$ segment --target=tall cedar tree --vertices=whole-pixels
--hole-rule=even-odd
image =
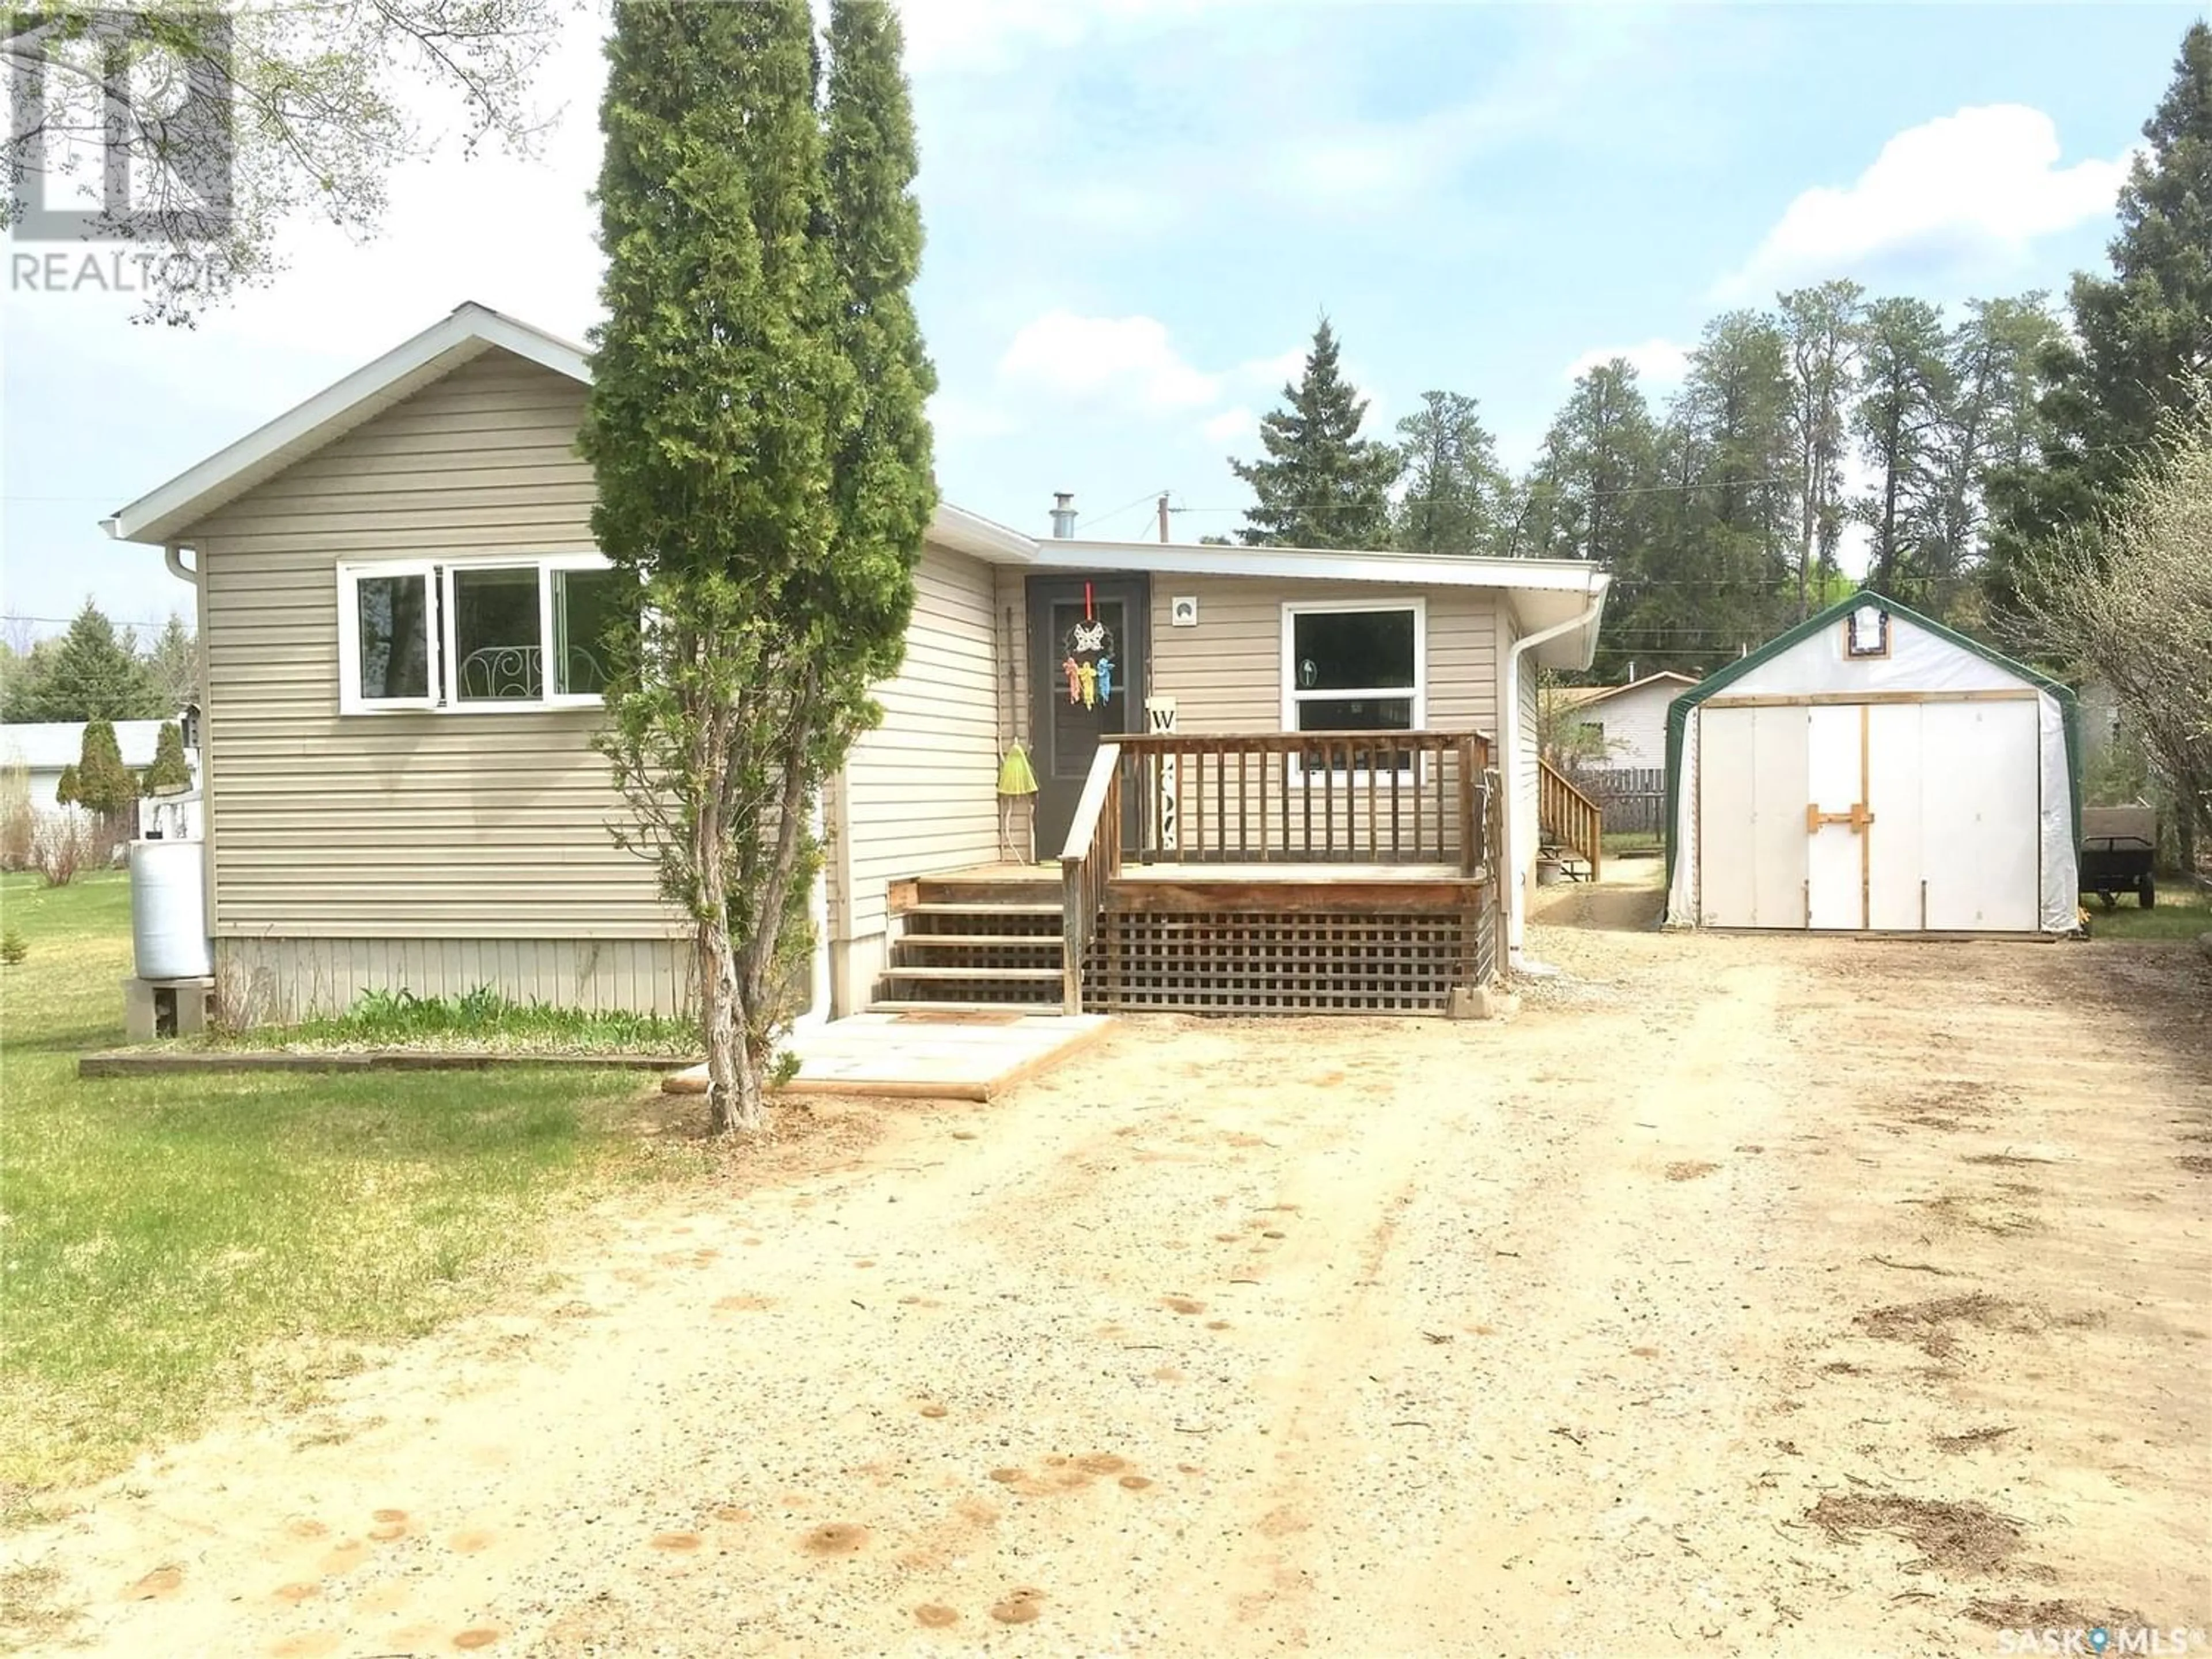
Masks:
[[[2002,471],[1993,489],[1999,521],[1984,580],[1995,605],[2014,608],[2024,556],[2094,526],[2101,508],[2126,486],[2138,461],[2157,446],[2163,418],[2191,406],[2192,377],[2212,373],[2212,26],[2199,21],[2185,33],[2168,89],[2142,131],[2148,147],[2137,155],[2117,202],[2120,233],[2109,246],[2112,276],[2077,273],[2069,289],[2074,337],[2057,337],[2043,351],[2039,365],[2050,381],[2039,405],[2043,424],[2039,464]]]
[[[930,378],[904,293],[921,252],[911,137],[896,22],[881,0],[835,0],[830,36],[841,52],[825,111],[817,96],[816,45],[805,0],[759,0],[742,7],[624,0],[614,9],[599,202],[608,269],[582,444],[599,478],[594,534],[611,559],[641,583],[641,624],[615,651],[603,744],[633,815],[617,839],[657,862],[664,890],[691,918],[712,1127],[726,1133],[760,1127],[775,1044],[806,976],[805,897],[817,860],[810,823],[822,787],[879,714],[867,686],[897,665],[933,488],[922,404]]]
[[[191,776],[179,723],[171,720],[161,725],[157,738],[155,755],[141,778],[142,793],[149,796],[181,793],[190,789]]]
[[[74,770],[74,803],[112,823],[125,812],[141,797],[141,779],[123,763],[113,723],[103,718],[88,721],[82,737],[80,758]]]
[[[104,613],[88,600],[58,642],[35,649],[9,678],[4,708],[0,713],[8,722],[104,720],[151,719],[177,711],[162,707],[162,696],[128,629],[119,633]]]
[[[1285,405],[1263,417],[1259,434],[1267,459],[1249,463],[1230,458],[1231,469],[1251,488],[1257,501],[1239,535],[1245,545],[1371,548],[1389,546],[1391,534],[1389,490],[1402,470],[1402,457],[1395,446],[1357,435],[1368,404],[1340,374],[1339,344],[1325,317],[1318,325],[1300,382],[1283,387]]]

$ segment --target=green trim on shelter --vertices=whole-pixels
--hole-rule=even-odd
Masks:
[[[1893,618],[1901,618],[2051,694],[2060,705],[2068,769],[2070,815],[2076,845],[2081,838],[2082,810],[2077,698],[2072,690],[2056,679],[1868,587],[1860,590],[1803,621],[1684,692],[1669,704],[1667,719],[1663,836],[1665,851],[1663,890],[1672,894],[1677,853],[1678,800],[1687,720],[1692,710],[1718,692],[1871,601]]]

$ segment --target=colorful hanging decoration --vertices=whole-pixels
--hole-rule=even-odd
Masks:
[[[1097,616],[1091,584],[1085,583],[1085,616],[1067,629],[1063,643],[1065,653],[1060,670],[1067,681],[1069,705],[1091,709],[1111,702],[1115,686],[1113,653],[1118,648],[1110,629]]]

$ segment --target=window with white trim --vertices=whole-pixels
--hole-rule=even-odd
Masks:
[[[597,553],[495,556],[446,562],[384,562],[338,567],[340,710],[348,714],[425,709],[456,713],[598,706],[606,684],[606,639],[625,613],[625,579]]]
[[[1282,606],[1283,723],[1287,731],[1329,732],[1419,730],[1425,723],[1425,620],[1423,600],[1290,602]],[[1366,750],[1351,753],[1356,770],[1370,764]],[[1413,757],[1401,751],[1395,769],[1408,771]],[[1322,763],[1318,752],[1304,757],[1300,770]]]
[[[1420,729],[1424,720],[1425,621],[1421,600],[1390,604],[1334,602],[1285,604],[1283,618],[1284,716],[1286,730],[1328,732]]]

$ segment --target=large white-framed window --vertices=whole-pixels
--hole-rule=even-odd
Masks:
[[[428,709],[442,713],[494,713],[599,706],[606,684],[605,639],[625,605],[625,581],[599,553],[480,556],[434,562],[387,562],[339,566],[341,713],[368,714]]]
[[[1335,732],[1422,730],[1425,715],[1425,608],[1420,597],[1407,599],[1285,602],[1282,607],[1282,722],[1286,732]],[[1355,751],[1355,763],[1363,770],[1367,763],[1364,751]]]

